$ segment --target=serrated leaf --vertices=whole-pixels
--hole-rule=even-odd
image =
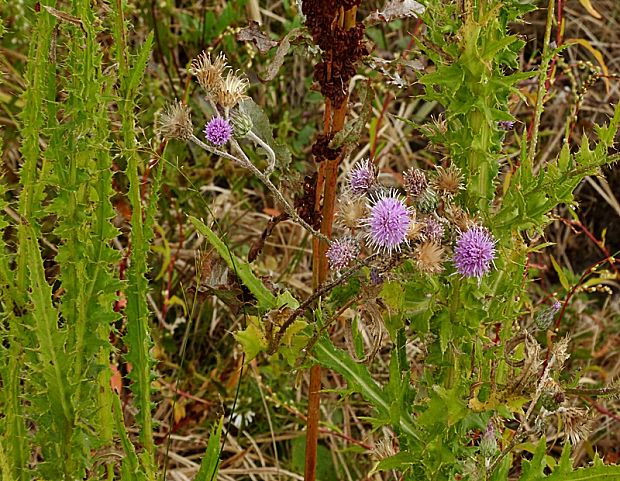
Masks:
[[[259,319],[254,316],[247,316],[247,327],[243,330],[239,331],[234,334],[235,339],[241,344],[246,356],[245,362],[248,363],[260,353],[266,351],[268,344]]]

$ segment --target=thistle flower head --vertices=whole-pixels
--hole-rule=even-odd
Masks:
[[[436,193],[432,187],[428,186],[424,190],[414,201],[417,208],[420,212],[424,213],[429,214],[435,211],[439,204],[439,199]]]
[[[552,305],[552,306],[545,307],[539,310],[535,318],[535,324],[537,328],[543,330],[548,329],[551,325],[555,317],[555,314],[560,310],[561,306],[560,302],[556,299]]]
[[[592,420],[587,410],[581,408],[571,407],[560,407],[557,411],[562,421],[564,428],[565,437],[569,439],[572,445],[575,446],[580,442],[587,439],[592,428]]]
[[[212,95],[217,93],[221,88],[224,83],[223,74],[228,67],[225,55],[221,53],[213,59],[210,52],[203,52],[191,62],[190,73],[196,76],[199,83],[208,94]]]
[[[514,128],[515,122],[513,121],[507,121],[503,120],[505,121],[498,121],[497,123],[498,129],[506,131],[511,130]]]
[[[337,216],[339,223],[351,230],[355,230],[359,228],[362,221],[366,216],[368,212],[368,208],[365,199],[361,197],[355,197],[353,198],[343,199],[339,205]]]
[[[358,256],[360,249],[359,243],[352,237],[348,236],[333,241],[326,253],[326,256],[329,262],[330,267],[335,270],[341,270],[345,268]]]
[[[222,117],[213,117],[207,124],[205,128],[205,135],[207,140],[211,143],[217,146],[221,146],[230,140],[233,134],[233,128],[229,121]]]
[[[369,159],[364,159],[356,164],[350,173],[349,178],[349,185],[351,192],[355,195],[365,195],[374,184],[376,179],[376,172],[373,164],[370,163]]]
[[[246,91],[249,86],[249,81],[244,77],[239,76],[235,72],[229,71],[221,87],[217,93],[216,98],[217,103],[223,107],[227,111],[236,105],[242,100],[248,98],[245,94]]]
[[[495,257],[495,241],[486,229],[476,225],[460,235],[456,242],[454,251],[453,260],[457,270],[462,276],[469,277],[476,277],[481,279],[483,275],[490,271],[492,262]]]
[[[191,122],[190,109],[180,101],[175,101],[174,103],[166,107],[159,120],[159,130],[165,138],[177,138],[183,140],[188,140],[193,133],[193,127]]]
[[[459,168],[454,165],[450,165],[448,168],[441,167],[437,167],[437,175],[434,182],[435,189],[442,195],[448,198],[451,198],[457,194],[463,187],[463,177]]]
[[[425,173],[420,169],[412,168],[403,173],[404,187],[407,193],[410,197],[414,199],[418,197],[427,189],[428,183]]]
[[[492,421],[489,421],[485,430],[485,432],[480,443],[480,451],[485,458],[489,458],[493,456],[497,453],[498,447],[495,428]]]
[[[246,136],[251,130],[253,126],[253,120],[247,113],[243,112],[236,111],[232,113],[231,118],[235,138],[242,138]]]
[[[475,225],[475,223],[470,217],[463,209],[458,206],[449,203],[445,207],[445,216],[447,220],[457,228],[462,231],[466,231],[471,227]]]
[[[432,241],[427,241],[417,246],[414,253],[414,256],[417,268],[422,272],[429,274],[439,274],[443,269],[443,262],[445,249],[439,243]]]
[[[411,221],[412,211],[394,189],[380,193],[375,199],[371,199],[369,205],[370,215],[364,220],[364,224],[370,229],[366,237],[372,249],[390,254],[395,250],[399,251],[402,244],[407,242],[407,234]]]
[[[436,242],[440,242],[444,235],[444,225],[440,221],[433,217],[427,217],[422,226],[421,232],[420,234],[423,239]]]

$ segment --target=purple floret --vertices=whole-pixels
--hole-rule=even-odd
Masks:
[[[355,195],[365,195],[374,184],[376,176],[374,168],[370,163],[368,159],[364,159],[356,164],[356,165],[352,170],[350,174],[349,181],[351,192]]]
[[[370,230],[366,237],[371,247],[378,251],[382,251],[390,254],[395,250],[400,250],[401,245],[407,241],[407,233],[411,222],[409,209],[395,191],[390,191],[379,196],[370,207],[370,216],[365,220],[365,224]]]
[[[207,140],[214,145],[221,146],[230,140],[233,134],[233,128],[227,119],[220,117],[213,117],[207,124],[205,128],[205,135]]]
[[[483,275],[490,271],[492,262],[495,257],[495,241],[488,231],[482,227],[476,226],[465,232],[457,239],[453,257],[453,261],[458,272],[465,277],[476,277],[480,279]]]
[[[345,238],[338,239],[332,242],[326,253],[326,256],[329,262],[330,267],[335,270],[341,270],[347,267],[358,255],[360,250],[358,242],[353,237],[343,237]]]
[[[421,234],[424,239],[431,241],[437,242],[441,242],[444,235],[444,227],[442,223],[436,219],[431,217],[427,219],[423,226]]]

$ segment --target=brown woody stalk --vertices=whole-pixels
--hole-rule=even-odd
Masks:
[[[344,126],[348,103],[348,83],[354,72],[353,65],[357,59],[367,53],[363,44],[363,26],[356,24],[357,5],[361,2],[348,0],[336,1],[332,4],[319,0],[306,0],[303,8],[307,18],[307,24],[313,35],[314,40],[323,50],[323,61],[315,66],[314,78],[318,82],[325,97],[325,106],[323,122],[323,133],[312,147],[315,159],[319,164],[315,197],[315,213],[321,213],[320,231],[326,238],[331,238],[334,218],[338,170],[342,157],[342,151],[329,148],[329,142]],[[318,364],[311,366],[310,374],[306,442],[305,481],[315,481],[320,412],[321,368]],[[328,245],[316,238],[313,241],[313,290],[318,291],[327,279],[328,269],[326,254]]]

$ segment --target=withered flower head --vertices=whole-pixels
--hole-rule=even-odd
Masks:
[[[562,421],[564,427],[565,435],[570,441],[573,446],[576,446],[579,442],[588,438],[591,428],[591,420],[588,415],[588,411],[582,408],[570,407],[560,407],[557,411]]]
[[[222,87],[224,83],[223,73],[228,67],[225,56],[222,52],[213,60],[211,54],[203,51],[200,55],[193,60],[191,66],[190,71],[197,79],[199,83],[208,94],[216,94]]]
[[[188,140],[193,133],[193,128],[189,108],[180,101],[175,101],[174,103],[166,107],[166,108],[159,118],[159,130],[166,139],[175,138],[183,140]]]
[[[437,176],[434,182],[435,189],[442,195],[451,198],[457,194],[464,187],[462,182],[463,178],[460,169],[454,165],[450,165],[449,167],[445,168],[441,166],[437,167]]]
[[[241,77],[231,71],[229,71],[221,87],[216,95],[216,99],[217,103],[227,110],[228,110],[236,105],[242,100],[248,98],[245,94],[246,91],[249,86],[249,82],[246,77]]]
[[[432,274],[439,274],[443,269],[443,262],[445,249],[439,243],[432,241],[421,243],[416,248],[414,254],[415,261],[418,268],[421,272]]]
[[[366,200],[362,197],[356,197],[341,201],[337,215],[337,220],[344,226],[352,230],[360,229],[362,220],[367,217],[368,211]]]
[[[407,238],[411,241],[417,241],[421,239],[424,227],[424,223],[417,220],[416,217],[416,211],[412,210],[411,220],[407,234]]]
[[[448,204],[445,209],[445,217],[456,227],[461,231],[466,231],[477,223],[462,209],[458,206],[452,204]]]

